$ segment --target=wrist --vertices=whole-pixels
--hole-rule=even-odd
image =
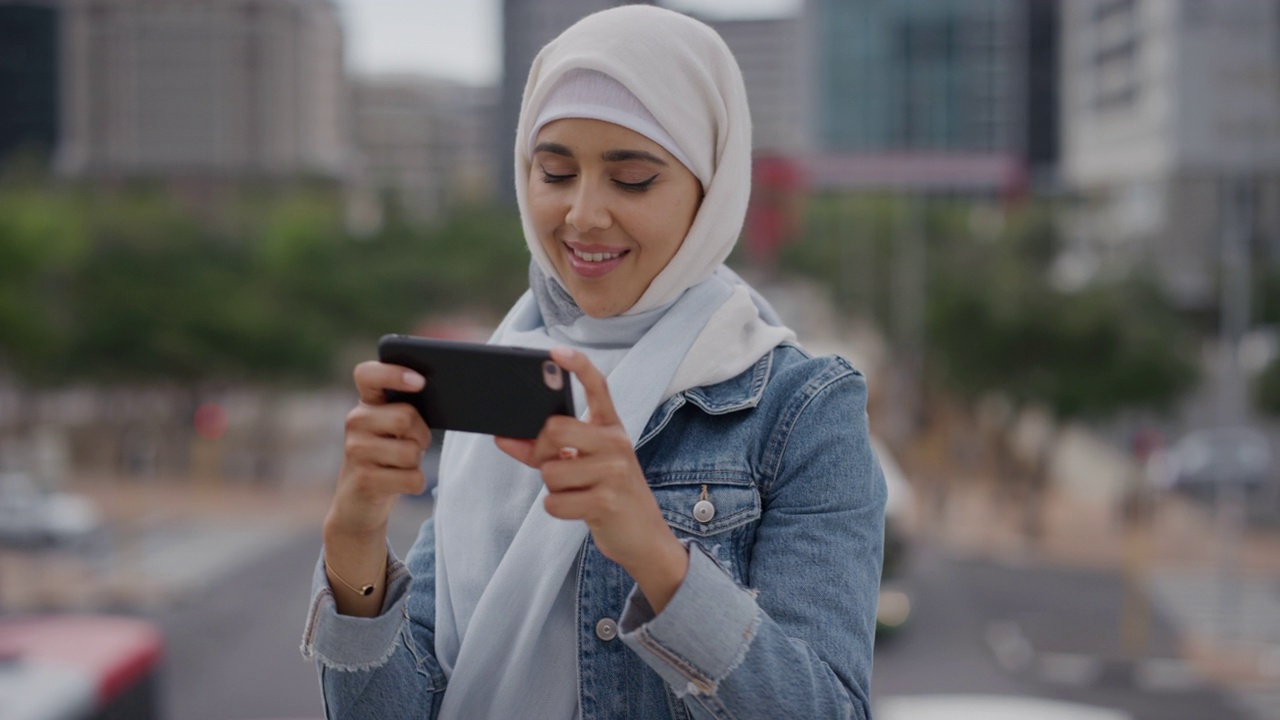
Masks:
[[[689,567],[689,550],[669,531],[663,541],[644,557],[643,561],[634,563],[626,569],[647,599],[655,614],[660,614],[683,582]]]
[[[336,504],[331,506],[323,521],[322,527],[323,539],[326,544],[335,543],[365,545],[375,543],[380,545],[385,542],[388,526],[388,517],[353,517],[348,513],[342,513]]]
[[[387,527],[390,511],[385,512],[364,510],[352,511],[350,502],[342,502],[342,498],[336,497],[325,515],[323,529],[326,543],[332,536],[336,541],[351,542],[369,542],[371,538],[387,538]]]

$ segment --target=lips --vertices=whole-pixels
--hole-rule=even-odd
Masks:
[[[607,274],[618,266],[629,253],[629,249],[620,249],[597,245],[571,244],[565,243],[570,267],[577,275],[587,278],[596,278]]]

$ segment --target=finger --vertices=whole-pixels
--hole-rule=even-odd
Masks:
[[[613,405],[606,378],[590,361],[585,354],[563,347],[556,347],[550,351],[553,359],[563,368],[577,376],[585,391],[588,404],[590,423],[600,425],[617,425],[621,424]]]
[[[573,460],[556,460],[544,463],[540,469],[543,481],[551,493],[584,490],[595,486],[609,478],[617,476],[621,464],[610,458],[578,458]]]
[[[412,440],[424,450],[430,447],[432,438],[431,432],[415,408],[403,403],[395,403],[387,405],[369,405],[362,402],[350,411],[347,416],[345,427],[348,434],[363,433]]]
[[[500,437],[495,436],[494,440],[497,447],[505,453],[523,464],[536,469],[538,465],[535,459],[535,440]]]
[[[531,466],[538,467],[547,462],[567,459],[566,454],[579,457],[606,452],[609,446],[611,431],[620,430],[620,426],[609,428],[589,424],[567,416],[553,416],[546,421],[542,430],[534,441],[530,462]],[[631,449],[628,442],[626,449]]]
[[[360,395],[360,401],[370,405],[381,405],[386,403],[385,390],[397,390],[407,392],[417,392],[425,386],[425,379],[418,373],[405,367],[373,361],[366,361],[358,364],[353,372],[354,380]]]
[[[585,520],[594,507],[593,499],[590,490],[570,490],[561,492],[550,492],[544,498],[544,508],[548,514],[559,519],[568,520]]]
[[[420,467],[424,451],[418,444],[410,440],[396,439],[365,434],[353,434],[347,436],[344,449],[348,458],[368,465],[388,468],[413,469]]]
[[[420,494],[426,489],[426,481],[423,472],[416,468],[411,469],[383,467],[363,467],[353,474],[354,489],[360,494],[375,498],[395,494]]]

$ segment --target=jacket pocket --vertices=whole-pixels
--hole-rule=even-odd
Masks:
[[[761,499],[756,485],[747,473],[728,471],[667,471],[647,478],[665,520],[679,538],[696,540],[718,560],[731,569],[739,581],[743,581],[750,544],[755,525],[761,514]]]

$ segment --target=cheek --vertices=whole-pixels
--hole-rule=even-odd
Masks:
[[[691,227],[700,207],[701,196],[695,196],[678,204],[674,212],[669,213],[670,223],[670,232],[676,239],[677,248],[681,243]]]
[[[545,184],[540,182],[530,182],[528,194],[528,210],[534,225],[540,234],[550,232],[558,223],[558,219],[563,218],[563,214],[558,214],[558,205],[553,194],[547,192]]]

